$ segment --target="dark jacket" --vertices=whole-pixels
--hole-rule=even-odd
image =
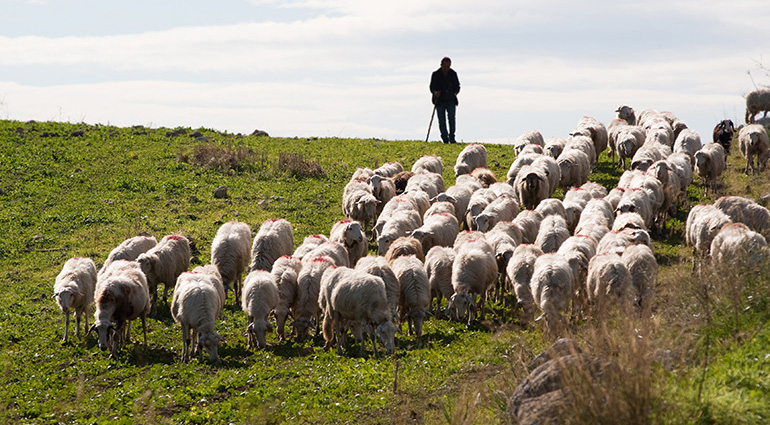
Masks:
[[[441,68],[439,69],[433,72],[431,76],[430,89],[431,93],[438,91],[442,92],[441,93],[438,99],[432,98],[434,104],[441,103],[447,103],[452,102],[456,105],[459,103],[456,95],[460,90],[460,83],[456,72],[451,67],[446,75],[442,73]]]

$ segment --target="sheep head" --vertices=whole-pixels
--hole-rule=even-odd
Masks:
[[[393,354],[395,350],[395,345],[394,341],[395,335],[398,329],[396,325],[391,321],[388,320],[380,324],[376,328],[376,335],[379,337],[389,354]]]
[[[201,334],[198,339],[198,352],[202,355],[204,348],[209,354],[209,358],[212,362],[218,360],[218,344],[222,337],[215,332],[210,332],[212,333]]]

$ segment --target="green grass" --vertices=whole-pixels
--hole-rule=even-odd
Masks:
[[[282,217],[292,222],[297,244],[308,234],[327,233],[341,216],[341,190],[357,167],[375,167],[387,161],[399,161],[407,168],[422,155],[435,154],[444,158],[446,186],[454,182],[452,164],[463,146],[411,141],[247,137],[202,129],[176,129],[121,128],[99,125],[0,121],[0,363],[0,417],[3,423],[385,423],[417,421],[428,423],[477,423],[506,422],[505,399],[526,374],[526,364],[548,344],[538,326],[522,330],[505,304],[494,304],[487,321],[470,326],[442,320],[428,320],[422,340],[399,334],[396,353],[379,361],[359,357],[356,343],[342,356],[322,350],[320,337],[303,345],[269,336],[269,348],[260,352],[245,349],[246,316],[230,300],[216,328],[225,338],[218,351],[223,361],[180,363],[181,347],[180,329],[172,321],[167,304],[160,305],[158,318],[148,320],[148,348],[143,348],[137,324],[130,342],[114,361],[98,349],[92,336],[62,344],[63,318],[51,296],[54,279],[68,257],[87,256],[101,262],[122,240],[143,231],[159,237],[179,231],[196,241],[195,264],[207,263],[210,243],[219,225],[231,219],[247,222],[255,231],[264,219]],[[767,322],[769,293],[765,282],[748,285],[740,304],[739,330],[734,324],[735,303],[715,296],[707,309],[698,302],[698,279],[689,273],[690,253],[682,244],[686,211],[679,211],[664,233],[655,237],[656,255],[661,265],[655,321],[647,325],[659,348],[674,348],[676,368],[667,372],[656,366],[649,372],[667,407],[660,414],[665,423],[767,423],[769,415]],[[747,177],[735,172],[742,161],[734,155],[722,192],[758,197],[769,191],[761,177]],[[490,167],[501,180],[515,157],[511,146],[487,145]],[[611,188],[621,172],[611,167],[604,153],[591,179]],[[689,189],[691,204],[715,199],[705,199],[699,182]],[[220,184],[228,187],[228,198],[216,199],[212,193]],[[578,338],[593,325],[584,323],[573,335]]]

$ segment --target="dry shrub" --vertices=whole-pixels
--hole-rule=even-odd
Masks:
[[[307,160],[302,154],[294,153],[287,153],[281,152],[276,167],[277,171],[283,173],[288,173],[290,176],[298,178],[317,178],[325,176],[325,172],[318,162]]]
[[[217,146],[213,144],[200,144],[194,146],[192,153],[188,153],[180,151],[177,154],[177,161],[188,163],[191,165],[203,168],[222,172],[235,171],[242,171],[254,167],[259,163],[264,164],[266,156],[264,153],[260,154],[249,148],[243,147]]]

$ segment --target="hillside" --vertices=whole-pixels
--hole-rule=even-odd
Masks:
[[[396,354],[380,360],[358,358],[355,343],[345,356],[323,351],[320,335],[312,343],[278,342],[274,334],[267,339],[271,347],[259,352],[246,349],[246,316],[230,297],[217,329],[225,338],[219,348],[222,361],[180,363],[181,337],[165,303],[160,305],[158,319],[149,319],[148,348],[143,348],[135,326],[132,340],[114,361],[98,349],[93,335],[62,344],[63,317],[51,296],[54,279],[68,257],[87,256],[99,263],[123,240],[144,231],[157,237],[180,232],[195,241],[194,264],[207,264],[211,242],[220,224],[235,219],[248,223],[254,232],[265,219],[282,217],[292,222],[296,245],[308,234],[327,233],[341,217],[341,191],[356,168],[398,161],[408,168],[420,157],[431,153],[443,157],[447,187],[455,181],[451,166],[463,146],[407,141],[327,139],[285,139],[224,134],[212,130],[125,128],[97,125],[0,121],[0,229],[0,363],[4,371],[0,380],[0,417],[7,423],[345,423],[442,422],[465,423],[507,422],[506,399],[526,374],[526,364],[551,343],[538,325],[525,329],[515,321],[509,307],[496,303],[486,321],[467,326],[444,320],[428,320],[423,338],[397,335]],[[770,343],[767,338],[770,292],[766,273],[749,276],[698,276],[690,272],[691,251],[682,244],[687,211],[681,210],[653,240],[660,269],[652,320],[578,324],[570,331],[573,337],[599,354],[614,357],[630,377],[623,391],[596,394],[604,403],[624,410],[639,423],[766,423],[770,418]],[[729,193],[757,199],[770,192],[767,174],[747,177],[741,173],[744,162],[735,148],[718,192],[705,199],[699,179],[687,190],[691,206]],[[514,158],[512,146],[487,145],[490,169],[502,180]],[[590,179],[612,188],[621,172],[611,167],[605,152]],[[610,423],[628,422],[623,414],[575,416]],[[214,197],[215,189],[226,186],[227,197]],[[597,406],[598,399],[587,396],[585,406]],[[576,412],[591,414],[592,409],[576,406]]]

